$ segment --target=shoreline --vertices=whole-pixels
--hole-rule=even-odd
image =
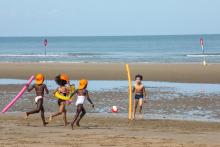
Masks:
[[[144,114],[144,119],[130,120],[133,121],[166,121],[183,122],[189,122],[200,123],[204,123],[219,124],[220,126],[220,119],[209,119],[199,118],[191,119],[186,117],[182,117],[181,119],[181,115],[173,115],[153,114]],[[104,117],[119,119],[126,119],[130,121],[127,117],[128,114],[126,113],[118,113],[106,112],[94,113],[88,112],[86,113],[87,117],[106,118]],[[22,116],[26,113],[25,112],[17,111],[13,112],[10,112],[0,113],[0,117],[5,116],[3,115],[12,116]],[[67,116],[71,118],[75,113],[68,112],[67,115]],[[51,112],[45,112],[45,117],[48,116],[50,116]]]
[[[36,63],[38,62],[30,63],[23,62],[9,63],[2,63],[1,61],[0,65],[1,71],[0,78],[5,79],[3,78],[10,79],[27,79],[31,75],[38,73],[43,73],[47,79],[53,79],[57,74],[62,73],[67,73],[71,80],[75,80],[83,78],[87,78],[89,80],[127,80],[127,76],[124,65],[123,63],[62,63]],[[130,65],[131,69],[132,77],[133,78],[135,74],[141,73],[143,76],[145,81],[164,81],[171,82],[194,83],[220,83],[220,64],[216,63],[211,63],[206,66],[201,65],[203,64],[189,63],[131,63]]]

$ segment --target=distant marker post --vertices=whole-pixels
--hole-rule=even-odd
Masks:
[[[129,101],[128,106],[128,118],[129,120],[133,120],[132,111],[132,83],[131,78],[130,67],[127,63],[126,66],[125,64],[128,78],[128,86],[129,84],[128,89],[129,87],[128,94]]]
[[[207,65],[204,53],[205,53],[204,48],[204,39],[202,38],[200,38],[200,45],[202,50],[203,56],[203,65],[206,66]]]
[[[47,46],[48,42],[46,38],[44,41],[45,53],[45,57],[47,53]]]
[[[202,51],[203,55],[204,53],[204,42],[203,38],[200,38],[200,44]]]

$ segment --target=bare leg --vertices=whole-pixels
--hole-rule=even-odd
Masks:
[[[64,122],[64,126],[67,126],[68,125],[67,118],[66,114],[67,114],[65,107],[65,105],[64,105],[63,118]]]
[[[40,113],[38,112],[40,112],[42,107],[43,107],[43,99],[39,99],[37,103],[37,108],[31,111],[27,112],[26,113],[26,120],[30,114]]]
[[[50,119],[49,119],[51,122],[53,118],[62,114],[63,112],[64,106],[62,101],[59,107],[59,112],[55,113],[54,115],[50,116]]]
[[[44,107],[42,105],[41,112],[41,118],[44,126],[45,126],[49,123],[45,121],[44,111]]]
[[[80,124],[79,123],[82,118],[83,118],[86,113],[84,106],[82,106],[82,110],[79,118],[77,119],[76,124],[79,128],[80,126]]]
[[[78,118],[82,110],[82,105],[80,103],[77,107],[77,110],[74,118],[71,124],[72,130],[73,128],[73,126]]]
[[[138,100],[135,99],[134,104],[134,108],[133,117],[135,120],[136,111],[138,104]]]
[[[139,114],[141,115],[141,119],[143,119],[142,111],[143,99],[141,99],[143,98],[139,99]]]

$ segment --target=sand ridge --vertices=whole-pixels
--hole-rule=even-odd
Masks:
[[[90,80],[127,80],[127,77],[125,69],[125,64],[121,63],[108,63],[110,64],[102,63],[0,63],[1,72],[0,74],[0,78],[6,78],[25,79],[29,78],[31,74],[41,73],[45,74],[47,79],[54,79],[55,76],[60,73],[67,73],[70,77],[70,79],[77,79],[86,78]],[[139,73],[144,76],[144,80],[153,81],[163,81],[178,82],[201,83],[220,83],[220,64],[210,64],[204,67],[201,63],[184,64],[178,63],[180,64],[171,64],[167,63],[167,64],[152,63],[147,64],[141,63],[137,63],[135,64],[130,64],[131,68],[131,72],[133,77]]]

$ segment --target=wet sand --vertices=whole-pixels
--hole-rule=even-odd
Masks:
[[[0,78],[8,78],[23,79],[27,79],[31,74],[41,73],[45,74],[47,79],[52,79],[59,73],[66,73],[70,75],[70,79],[75,79],[86,78],[90,80],[126,80],[127,77],[124,64],[117,64],[111,63],[107,64],[103,63],[0,63],[1,72],[0,74]],[[201,63],[195,64],[140,64],[136,64],[131,64],[131,68],[132,76],[138,73],[143,74],[144,80],[153,81],[165,81],[178,82],[201,83],[220,83],[220,64],[209,64],[205,68]]]
[[[103,117],[93,114],[89,114],[82,120],[80,128],[70,129],[70,126],[64,127],[62,123],[62,117],[58,118],[49,124],[46,128],[42,126],[39,116],[37,115],[30,116],[28,121],[23,119],[23,114],[19,113],[12,113],[14,114],[0,115],[0,130],[2,135],[0,137],[0,147],[15,146],[26,146],[39,147],[43,146],[52,147],[68,146],[75,147],[92,147],[111,146],[126,147],[130,146],[145,147],[216,147],[220,146],[220,142],[219,138],[220,134],[220,124],[218,123],[197,122],[189,121],[149,120],[130,121],[110,114]],[[70,115],[69,120],[72,118]]]
[[[154,88],[148,89],[149,96],[149,100],[143,106],[143,110],[146,119],[153,118],[179,120],[177,119],[191,120],[216,121],[220,122],[220,115],[219,111],[220,105],[220,93],[206,93],[203,91],[194,94],[190,94],[177,92],[172,89],[168,89],[164,90],[162,86],[162,88]],[[115,89],[108,90],[90,91],[90,96],[97,108],[92,109],[88,102],[85,102],[85,106],[88,112],[97,113],[102,113],[111,112],[111,107],[115,105],[118,106],[120,113],[128,113],[128,96],[127,89],[119,89],[115,88]],[[34,100],[35,92],[33,91],[29,93],[27,91],[22,97],[22,98],[17,101],[15,105],[8,110],[10,112],[22,112],[29,111],[36,107]],[[0,110],[2,110],[14,97],[23,86],[24,85],[0,85]],[[56,112],[58,108],[57,105],[57,100],[52,94],[54,90],[50,89],[50,94],[45,96],[44,100],[44,104],[45,112]],[[67,107],[68,112],[72,113],[76,111],[75,102],[74,100],[73,103]]]
[[[0,147],[14,146],[18,147],[29,146],[37,147],[41,146],[56,147],[64,146],[79,147],[117,146],[122,147],[134,146],[141,147],[220,147],[220,123],[192,121],[160,120],[145,120],[129,121],[125,118],[121,118],[118,114],[112,115],[110,112],[103,116],[91,113],[87,114],[81,123],[81,127],[73,130],[69,127],[63,127],[62,117],[57,118],[50,124],[46,128],[42,127],[42,123],[39,114],[33,115],[27,121],[23,119],[23,113],[8,113],[4,114],[0,114],[0,131],[2,135],[0,135]],[[32,74],[41,72],[45,74],[48,79],[52,79],[57,74],[61,72],[65,72],[69,74],[71,79],[75,79],[86,78],[94,80],[126,80],[127,76],[124,68],[124,64],[79,64],[31,63],[0,63],[1,72],[0,78],[7,78],[26,79]],[[216,83],[220,83],[220,64],[212,64],[205,67],[199,64],[131,64],[132,74],[142,73],[145,80],[158,81],[187,82],[195,82]],[[174,109],[181,110],[189,110],[206,109],[213,112],[218,109],[220,105],[219,94],[209,96],[202,93],[197,96],[192,96],[178,95],[177,98],[168,100],[163,98],[167,95],[172,94],[161,91],[155,90],[150,93],[152,98],[155,94],[158,99],[150,100],[144,108],[144,112],[152,114],[160,112],[170,114],[176,113]],[[127,92],[118,90],[120,91],[110,91],[90,92],[98,110],[104,107],[104,112],[109,111],[114,102],[118,104],[123,100],[122,105],[118,106],[121,108],[126,108],[122,111],[127,111]],[[3,108],[13,97],[21,89],[22,85],[0,85],[0,95],[1,99],[0,108]],[[26,93],[20,102],[19,100],[14,107],[9,111],[26,111],[31,109],[36,106],[33,101],[33,93]],[[45,101],[46,112],[53,112],[57,110],[56,100],[49,95]],[[67,109],[71,112],[75,111],[75,107],[71,106]],[[86,104],[87,111],[90,112],[94,111]],[[71,120],[73,114],[69,114],[68,120]],[[217,119],[220,115],[215,111]]]

